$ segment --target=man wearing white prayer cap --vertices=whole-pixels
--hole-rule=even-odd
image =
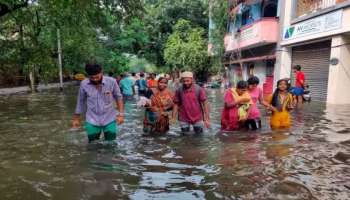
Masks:
[[[209,107],[207,101],[207,97],[205,93],[205,89],[194,83],[193,77],[193,73],[188,71],[184,71],[186,72],[181,73],[181,79],[182,85],[176,90],[174,100],[173,119],[174,121],[178,113],[178,119],[180,123],[182,133],[186,133],[190,132],[191,125],[193,126],[194,132],[198,134],[203,132],[203,127],[210,128]]]

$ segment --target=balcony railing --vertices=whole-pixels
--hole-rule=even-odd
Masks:
[[[317,12],[324,9],[334,6],[339,3],[341,3],[346,1],[348,0],[297,0],[296,5],[296,17],[301,17],[312,13]]]
[[[278,20],[275,18],[263,18],[249,25],[242,27],[239,32],[228,33],[224,39],[225,50],[228,51],[236,50],[240,49],[240,50],[253,47],[254,46],[262,46],[267,44],[276,43],[278,40]]]

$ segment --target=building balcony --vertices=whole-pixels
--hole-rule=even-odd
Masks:
[[[224,39],[225,51],[234,51],[247,49],[265,45],[273,43],[277,43],[278,39],[278,19],[273,17],[274,18],[263,18],[251,24],[242,27],[239,31],[231,33],[226,34]]]

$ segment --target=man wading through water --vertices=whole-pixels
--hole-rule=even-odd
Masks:
[[[182,86],[179,87],[176,91],[174,99],[174,107],[172,115],[172,120],[175,121],[178,112],[179,114],[179,120],[182,133],[187,133],[190,131],[190,127],[193,126],[194,131],[198,134],[203,132],[203,126],[210,129],[209,109],[207,101],[207,97],[203,88],[194,83],[193,78],[193,72],[183,72],[181,75]]]
[[[80,125],[80,115],[85,111],[85,101],[86,103],[86,118],[85,127],[88,137],[89,143],[100,138],[101,131],[102,133],[103,131],[105,140],[110,141],[116,139],[117,129],[117,124],[119,125],[123,123],[124,119],[124,111],[122,93],[121,95],[120,89],[115,79],[109,77],[103,76],[102,67],[98,64],[86,64],[85,69],[88,75],[88,79],[83,80],[80,85],[79,93],[75,112],[72,123],[73,128],[78,128]],[[118,115],[114,104],[115,100],[119,111]]]
[[[303,72],[301,70],[301,66],[299,65],[297,65],[293,67],[295,75],[295,86],[291,91],[294,96],[296,102],[299,103],[303,103],[303,101],[304,87],[306,86],[305,81],[305,76]]]

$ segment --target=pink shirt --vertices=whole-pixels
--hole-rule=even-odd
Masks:
[[[249,114],[248,119],[259,119],[260,117],[260,111],[257,106],[257,102],[261,99],[263,98],[263,93],[262,89],[257,87],[257,88],[253,89],[255,90],[249,91],[249,93],[252,99],[253,103],[250,109],[250,110]]]
[[[183,89],[183,93],[184,94],[180,95],[180,90],[177,90],[174,99],[174,103],[179,105],[179,121],[183,122],[187,122],[193,124],[195,123],[203,120],[203,114],[202,109],[200,103],[206,102],[207,98],[205,93],[205,89],[201,88],[199,93],[199,97],[196,96],[195,87],[193,86],[192,88],[188,89]]]

